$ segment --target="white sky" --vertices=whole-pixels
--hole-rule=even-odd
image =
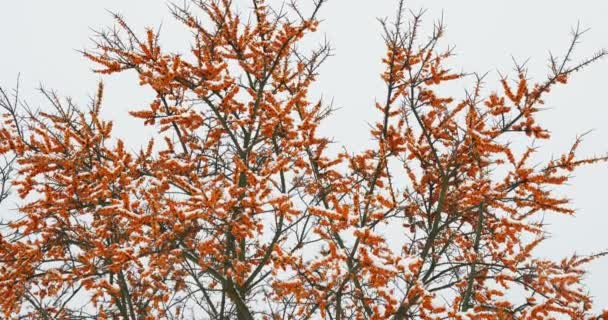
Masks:
[[[91,28],[96,29],[113,24],[105,9],[121,13],[137,31],[163,22],[161,41],[171,48],[185,50],[184,33],[169,15],[165,0],[111,0],[99,1],[55,0],[3,0],[0,9],[0,85],[6,88],[14,85],[17,75],[21,73],[22,95],[33,105],[45,106],[35,89],[41,84],[73,98],[83,106],[94,92],[100,76],[89,72],[92,65],[75,50],[90,47]],[[591,28],[578,48],[578,57],[588,56],[601,48],[608,48],[608,1],[586,0],[513,0],[509,1],[467,0],[418,0],[408,2],[408,7],[414,10],[427,8],[427,22],[444,14],[447,30],[444,45],[456,45],[457,57],[452,61],[454,69],[470,72],[491,72],[487,88],[494,89],[497,71],[504,73],[512,71],[511,55],[521,62],[529,58],[530,75],[540,80],[546,71],[548,51],[560,55],[569,42],[570,29],[580,20],[582,26]],[[340,108],[324,126],[324,131],[351,150],[355,150],[368,142],[368,122],[375,120],[374,99],[383,93],[379,77],[380,61],[383,51],[377,17],[394,16],[397,0],[353,1],[330,0],[320,14],[324,20],[319,31],[333,43],[335,54],[322,69],[317,92],[334,99],[335,106]],[[608,152],[608,105],[605,96],[608,86],[608,60],[604,60],[574,76],[569,85],[554,91],[547,103],[548,110],[539,117],[544,125],[552,130],[553,140],[543,143],[543,156],[549,157],[567,149],[576,136],[590,129],[595,129],[581,149],[581,155]],[[608,249],[608,214],[606,205],[608,173],[608,165],[603,164],[579,170],[569,187],[563,190],[572,198],[579,212],[577,217],[547,217],[553,236],[536,254],[555,258],[576,252],[586,254]],[[131,74],[110,77],[104,80],[106,87],[105,113],[115,120],[115,133],[129,140],[144,141],[149,131],[141,130],[138,122],[128,119],[127,110],[138,108],[149,102],[150,92],[137,86],[137,79]],[[598,309],[608,306],[608,258],[592,263],[588,284]],[[247,6],[248,0],[233,0],[241,6]]]

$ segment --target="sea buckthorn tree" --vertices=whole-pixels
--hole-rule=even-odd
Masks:
[[[576,64],[570,56],[582,32],[575,31],[570,47],[561,58],[551,57],[548,78],[536,82],[529,78],[523,65],[494,85],[474,74],[456,73],[446,65],[453,51],[439,49],[445,27],[438,21],[427,38],[420,34],[422,14],[408,13],[400,3],[395,20],[380,20],[386,49],[383,64],[384,95],[375,105],[378,116],[369,133],[374,146],[360,152],[331,150],[331,140],[319,134],[319,125],[332,112],[332,106],[309,95],[320,66],[333,52],[326,42],[311,50],[297,45],[319,26],[319,12],[325,0],[273,8],[258,0],[249,3],[250,11],[240,11],[228,0],[191,0],[186,6],[171,5],[172,14],[193,34],[187,52],[181,54],[163,51],[157,31],[135,32],[120,15],[115,15],[116,28],[97,33],[94,48],[82,52],[102,74],[137,73],[141,85],[155,90],[149,105],[129,113],[158,132],[143,150],[135,152],[112,133],[112,122],[101,118],[103,84],[88,108],[83,108],[49,90],[42,90],[52,108],[36,111],[20,103],[17,91],[0,90],[3,119],[0,129],[1,181],[0,200],[7,199],[9,187],[21,198],[17,209],[4,216],[0,238],[0,310],[5,318],[50,319],[550,319],[599,319],[603,316],[592,312],[592,300],[581,281],[587,263],[604,253],[568,257],[558,262],[534,257],[534,249],[547,237],[544,214],[574,214],[568,200],[554,193],[554,188],[567,182],[576,167],[608,160],[606,156],[577,157],[580,138],[561,156],[540,164],[530,160],[538,150],[531,143],[551,136],[535,118],[551,88],[566,83],[572,74],[608,54],[604,50]],[[447,84],[466,79],[472,86],[458,98],[441,93]]]

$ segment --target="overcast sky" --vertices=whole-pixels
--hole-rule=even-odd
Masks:
[[[172,48],[186,50],[185,34],[169,15],[165,0],[116,0],[94,1],[70,0],[15,0],[3,2],[0,8],[0,86],[11,88],[20,72],[23,97],[33,105],[45,106],[35,89],[41,84],[86,105],[101,76],[91,73],[92,64],[75,51],[90,47],[91,28],[98,29],[113,23],[106,9],[121,13],[136,30],[163,23],[161,42]],[[542,79],[546,72],[548,52],[562,54],[568,45],[571,28],[579,22],[590,29],[579,46],[576,57],[589,56],[601,48],[608,48],[608,1],[586,0],[516,0],[504,1],[472,0],[421,0],[406,2],[411,10],[428,9],[427,20],[431,22],[443,14],[448,29],[443,45],[455,45],[457,57],[452,60],[452,67],[469,72],[491,73],[486,88],[493,89],[498,72],[506,73],[512,71],[512,57],[520,61],[530,58],[528,66],[532,77]],[[324,65],[315,93],[334,100],[335,106],[340,108],[324,126],[324,132],[351,150],[361,147],[369,136],[367,123],[375,120],[374,99],[382,95],[382,86],[378,75],[381,69],[380,60],[383,53],[378,17],[394,16],[397,0],[351,1],[330,0],[322,12],[321,35],[326,35],[335,49],[335,55]],[[581,149],[581,155],[608,152],[608,103],[605,97],[608,87],[608,60],[604,60],[574,76],[569,85],[555,90],[547,101],[548,110],[540,116],[543,124],[552,130],[553,140],[541,143],[544,159],[566,150],[577,135],[594,128]],[[555,258],[575,252],[586,254],[608,249],[608,214],[606,205],[608,173],[608,164],[580,169],[566,190],[578,211],[577,218],[548,216],[552,238],[537,251],[538,255]],[[107,87],[104,113],[115,120],[115,133],[125,138],[143,142],[149,132],[140,130],[136,123],[128,119],[127,110],[140,107],[149,101],[151,93],[139,87],[134,75],[121,75],[103,79]],[[608,258],[593,263],[587,283],[599,309],[608,305]],[[233,0],[242,7],[247,6],[248,0]]]

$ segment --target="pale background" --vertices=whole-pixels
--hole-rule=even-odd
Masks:
[[[0,85],[6,88],[15,85],[17,74],[21,73],[22,96],[32,105],[44,107],[45,103],[35,89],[41,85],[55,90],[85,105],[101,77],[90,72],[92,65],[75,50],[91,48],[91,28],[98,29],[114,23],[105,9],[121,13],[137,31],[163,22],[161,41],[170,49],[187,50],[184,29],[177,25],[167,9],[165,0],[107,0],[103,1],[63,0],[1,0],[0,5]],[[570,30],[579,20],[582,26],[591,28],[578,48],[577,57],[592,55],[597,49],[608,48],[608,1],[524,0],[499,1],[477,0],[419,0],[406,3],[411,10],[427,9],[427,22],[444,15],[448,27],[444,45],[456,45],[457,57],[451,62],[454,68],[472,72],[490,72],[490,80],[496,80],[497,70],[504,73],[512,71],[512,56],[521,62],[529,58],[530,75],[539,80],[545,74],[549,49],[556,54],[564,52],[569,40]],[[322,11],[321,35],[325,34],[335,49],[335,54],[322,69],[315,93],[334,100],[335,106],[341,108],[324,125],[324,132],[352,151],[360,150],[368,141],[368,122],[375,121],[374,98],[382,96],[382,85],[378,75],[381,69],[380,58],[384,54],[377,17],[394,16],[397,0],[360,1],[331,0]],[[546,103],[551,109],[541,114],[540,119],[552,132],[554,140],[542,143],[542,155],[546,158],[566,150],[577,134],[594,129],[581,149],[581,154],[608,153],[608,80],[608,58],[574,76],[569,85],[554,91]],[[608,215],[606,203],[608,199],[608,164],[580,169],[565,192],[571,196],[578,211],[577,218],[548,216],[553,236],[536,253],[541,256],[557,258],[575,252],[586,254],[608,249]],[[106,86],[105,115],[115,120],[115,133],[130,141],[134,149],[152,133],[127,117],[127,110],[142,107],[151,96],[149,91],[137,86],[137,79],[132,74],[104,78]],[[598,310],[608,306],[608,258],[592,263],[587,283]],[[248,7],[248,0],[234,0],[242,8]],[[491,90],[495,82],[489,81],[486,87]]]

